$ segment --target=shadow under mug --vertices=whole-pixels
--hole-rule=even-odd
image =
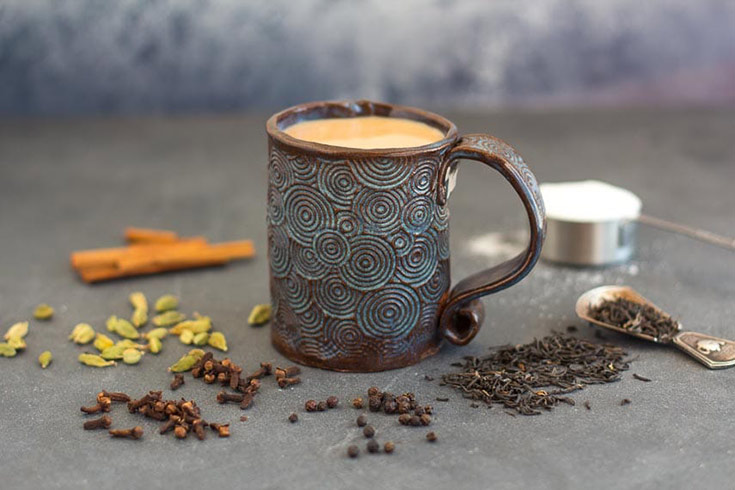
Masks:
[[[545,211],[536,179],[511,145],[486,134],[469,134],[459,138],[455,124],[440,116],[416,108],[364,101],[309,103],[289,108],[272,116],[266,123],[269,140],[268,189],[268,235],[271,297],[273,308],[271,331],[273,345],[288,358],[303,364],[332,370],[361,372],[385,370],[407,366],[437,352],[443,340],[464,346],[476,335],[485,317],[480,297],[509,287],[521,280],[537,262],[545,234]],[[447,200],[456,175],[456,162],[465,159],[478,161],[500,172],[520,196],[530,221],[530,243],[523,253],[494,267],[473,274],[450,288],[449,214]],[[440,141],[419,147],[388,149],[353,149],[303,141],[288,135],[282,130],[298,122],[330,118],[345,118],[371,115],[412,119],[437,128],[445,135]]]

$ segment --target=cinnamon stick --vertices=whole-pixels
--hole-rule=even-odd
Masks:
[[[132,227],[125,228],[125,240],[129,243],[172,243],[180,241],[180,239],[177,233],[172,231],[155,229]]]
[[[202,237],[195,237],[172,243],[131,245],[127,247],[121,247],[97,249],[79,251],[71,253],[71,263],[74,268],[103,267],[101,266],[115,266],[118,260],[126,256],[149,256],[157,251],[168,252],[179,249],[203,249],[208,245],[206,240]]]
[[[152,274],[162,272],[192,268],[223,265],[231,260],[254,257],[255,253],[252,241],[246,240],[227,242],[212,245],[195,240],[187,242],[178,242],[174,244],[136,245],[118,249],[89,250],[72,254],[72,263],[83,280],[90,283],[130,276]]]

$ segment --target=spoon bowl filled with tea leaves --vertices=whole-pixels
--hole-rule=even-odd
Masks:
[[[598,326],[646,340],[662,344],[674,345],[710,369],[720,369],[735,366],[735,342],[695,332],[683,330],[682,324],[631,288],[626,286],[601,286],[588,291],[580,296],[576,304],[576,313],[580,318]]]

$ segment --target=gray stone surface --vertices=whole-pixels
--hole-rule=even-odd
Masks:
[[[100,330],[109,313],[128,314],[127,293],[142,289],[150,298],[170,291],[181,296],[184,311],[209,313],[229,339],[232,357],[251,370],[262,360],[286,363],[270,346],[268,328],[249,328],[244,321],[252,305],[268,300],[265,252],[265,161],[264,116],[228,118],[4,122],[0,126],[0,326],[30,317],[33,306],[43,300],[58,309],[51,323],[32,322],[28,351],[14,359],[0,359],[1,488],[390,488],[730,488],[733,480],[733,371],[709,371],[675,350],[607,334],[609,339],[626,347],[637,359],[620,383],[589,388],[573,396],[580,403],[536,417],[509,417],[498,409],[472,408],[459,394],[424,379],[424,374],[439,375],[463,354],[483,354],[490,345],[524,342],[574,323],[590,338],[592,330],[573,318],[575,297],[590,287],[608,283],[630,284],[682,320],[688,328],[734,339],[735,254],[653,229],[641,228],[638,258],[626,265],[605,269],[576,269],[540,264],[524,282],[485,300],[489,318],[475,341],[465,348],[448,347],[421,365],[379,374],[342,374],[305,369],[303,385],[282,392],[267,381],[245,423],[237,407],[216,405],[214,388],[187,377],[187,384],[174,395],[198,400],[207,419],[232,422],[232,438],[178,441],[155,433],[156,425],[117,408],[111,413],[117,427],[141,423],[147,431],[143,441],[110,441],[106,434],[82,431],[79,407],[103,388],[139,395],[148,389],[164,389],[171,378],[165,369],[187,349],[170,338],[159,356],[146,355],[140,365],[97,370],[81,366],[74,360],[82,349],[65,340],[74,323],[85,320]],[[543,181],[599,177],[631,189],[642,197],[646,212],[726,234],[734,233],[735,112],[669,111],[663,112],[545,113],[455,115],[461,131],[489,131],[514,143]],[[68,253],[75,249],[119,244],[124,225],[167,227],[217,240],[251,237],[260,253],[256,260],[213,269],[89,286],[80,283],[68,266]],[[460,183],[451,201],[454,279],[500,259],[516,245],[503,234],[524,224],[520,204],[500,177],[468,162],[460,172]],[[345,447],[353,441],[365,446],[353,423],[358,413],[345,402],[372,384],[395,391],[409,390],[436,407],[435,429],[441,440],[434,446],[423,441],[426,430],[401,427],[391,417],[371,416],[380,441],[395,440],[396,454],[346,459]],[[324,414],[302,413],[303,401],[336,393],[343,401],[340,409]],[[56,358],[47,371],[38,368],[35,357],[48,348]],[[291,426],[285,418],[294,410],[300,413],[300,423]],[[632,379],[633,371],[654,379],[650,384]],[[433,402],[436,396],[449,396],[449,403]],[[621,407],[620,400],[627,397],[633,404]],[[591,412],[581,405],[589,399]]]

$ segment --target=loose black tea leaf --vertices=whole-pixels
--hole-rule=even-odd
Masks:
[[[626,398],[621,401],[620,405],[623,406],[631,403],[631,400]]]
[[[462,392],[465,398],[482,401],[489,405],[498,404],[523,415],[538,415],[544,410],[550,410],[560,402],[575,404],[565,395],[581,389],[586,385],[608,383],[620,380],[622,373],[630,367],[622,348],[607,344],[599,344],[558,333],[554,334],[524,345],[510,346],[499,348],[489,356],[482,358],[470,357],[464,362],[462,372],[445,374],[442,379],[448,385]]]
[[[652,380],[646,377],[640,375],[636,373],[634,373],[633,376],[636,379],[645,382],[651,382]]]
[[[678,323],[667,315],[663,314],[651,306],[639,303],[623,298],[618,298],[612,301],[608,300],[603,301],[597,306],[590,308],[589,315],[599,321],[617,326],[633,332],[648,335],[662,342],[668,342],[678,331]]]

